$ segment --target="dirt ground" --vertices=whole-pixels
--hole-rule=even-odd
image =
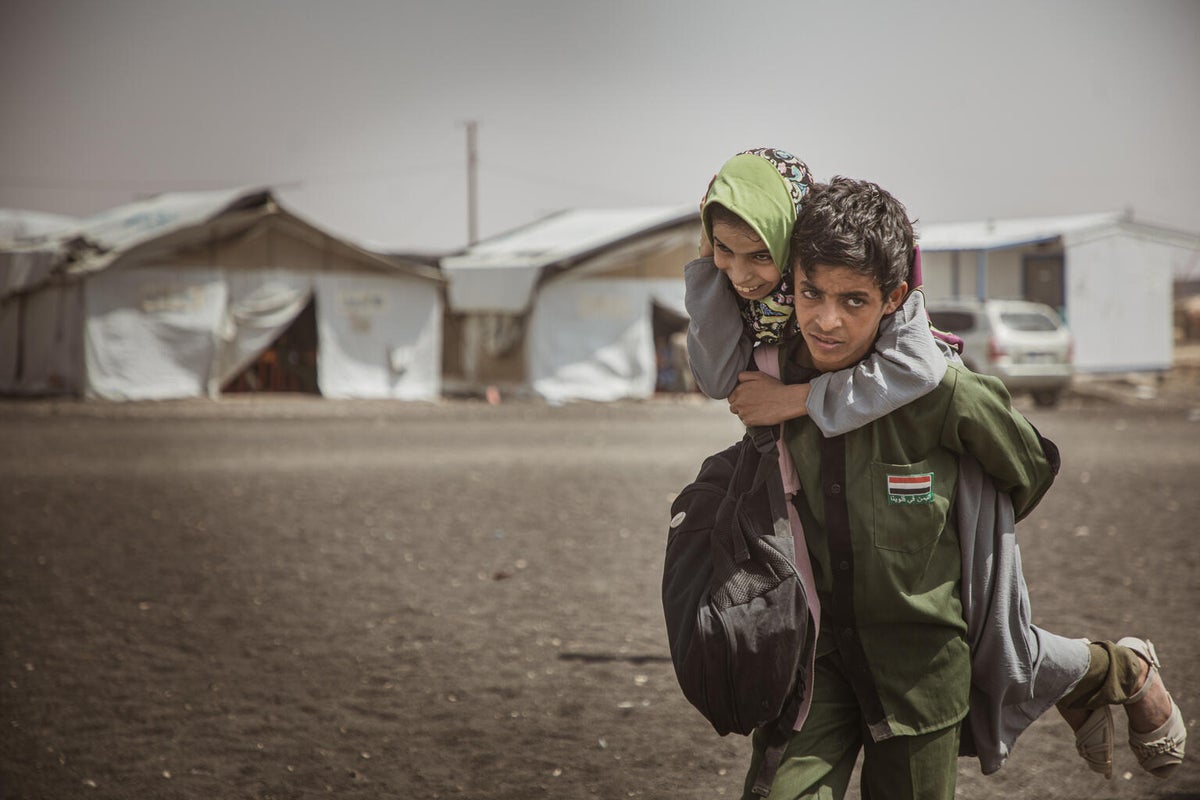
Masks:
[[[533,402],[408,404],[249,397],[210,402],[111,405],[56,401],[0,402],[0,798],[520,798],[737,797],[749,751],[745,738],[719,738],[679,693],[669,660],[658,593],[669,503],[705,457],[741,435],[723,405],[695,399],[555,407]],[[1033,725],[999,774],[984,778],[973,760],[960,762],[960,798],[1200,798],[1200,640],[1195,627],[1200,601],[1200,391],[1173,383],[1158,388],[1081,392],[1056,409],[1025,412],[1066,454],[1058,484],[1019,532],[1037,622],[1057,632],[1100,639],[1135,634],[1154,639],[1193,736],[1194,758],[1165,783],[1140,772],[1118,732],[1117,775],[1110,783],[1089,772],[1074,752],[1068,728],[1053,714]]]

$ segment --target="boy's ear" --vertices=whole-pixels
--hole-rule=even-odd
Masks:
[[[886,296],[884,304],[884,315],[891,314],[899,308],[908,293],[908,282],[901,282],[895,289]]]

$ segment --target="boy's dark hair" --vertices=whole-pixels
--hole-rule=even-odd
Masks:
[[[790,250],[790,267],[796,271],[807,272],[821,265],[846,267],[874,278],[885,297],[908,277],[912,264],[915,239],[912,224],[902,203],[875,183],[836,176],[828,184],[814,184],[803,202],[792,234]]]

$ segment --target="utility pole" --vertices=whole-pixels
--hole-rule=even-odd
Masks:
[[[477,214],[477,151],[476,146],[478,121],[471,120],[466,122],[467,132],[467,168],[468,190],[468,246],[473,245],[478,241]]]

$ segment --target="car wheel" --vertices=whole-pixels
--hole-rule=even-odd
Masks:
[[[1032,393],[1035,404],[1040,407],[1051,407],[1056,406],[1060,398],[1060,390],[1040,390]]]

